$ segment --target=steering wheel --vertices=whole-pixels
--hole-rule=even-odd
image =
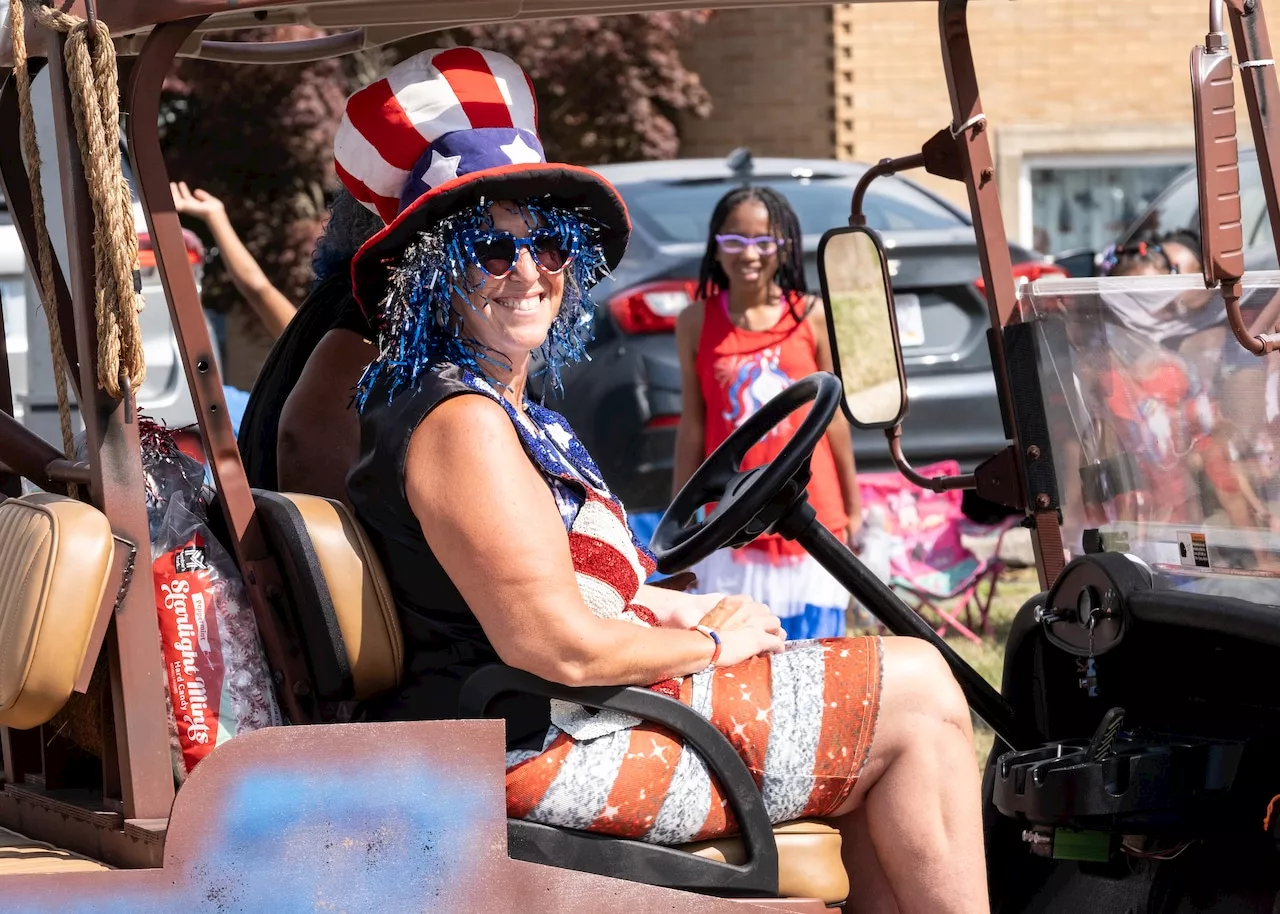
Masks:
[[[730,435],[690,477],[666,510],[653,535],[651,547],[661,573],[670,574],[688,568],[720,548],[742,546],[769,529],[804,490],[808,483],[811,456],[839,405],[842,388],[839,380],[829,372],[816,372],[792,384],[764,404]],[[812,402],[813,407],[779,454],[768,464],[743,472],[740,464],[749,450],[795,411]],[[714,501],[717,505],[703,521],[688,525],[699,509]]]

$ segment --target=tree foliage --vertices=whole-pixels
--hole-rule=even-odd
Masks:
[[[347,95],[361,79],[371,78],[381,64],[355,58],[285,66],[244,66],[188,59],[178,60],[166,83],[162,109],[162,143],[171,179],[204,189],[224,201],[230,220],[271,281],[295,303],[301,302],[310,281],[310,254],[324,221],[327,194],[336,186],[332,159],[333,139]],[[248,313],[216,257],[206,269],[202,298],[206,307],[225,313],[244,346],[227,353],[228,382],[247,388],[269,341]],[[239,40],[296,40],[322,34],[308,27],[292,26],[219,36]],[[209,239],[197,222],[189,226]]]
[[[591,17],[482,25],[452,30],[436,37],[435,43],[469,44],[494,49],[515,59],[532,78],[539,103],[539,126],[546,152],[551,159],[586,165],[676,157],[679,150],[678,119],[683,115],[706,117],[712,103],[697,74],[687,67],[682,54],[696,28],[708,18],[705,12],[669,12],[644,15]]]
[[[247,66],[186,59],[178,61],[166,84],[162,108],[162,141],[171,178],[206,190],[224,201],[230,220],[271,281],[295,303],[303,300],[311,277],[310,255],[323,224],[327,195],[336,187],[331,148],[346,96],[400,59],[426,47],[473,44],[510,55],[529,72],[538,98],[540,129],[549,159],[585,164],[675,157],[679,144],[677,124],[681,115],[706,116],[711,102],[696,73],[686,67],[680,51],[706,14],[683,12],[601,18],[596,17],[477,26],[426,35],[387,50],[295,66]],[[203,296],[206,307],[228,314],[228,334],[236,339],[225,364],[229,383],[248,388],[269,342],[243,305],[215,257],[206,269]],[[297,40],[322,34],[303,25],[218,35],[233,40]]]

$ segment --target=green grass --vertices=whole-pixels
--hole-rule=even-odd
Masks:
[[[1005,645],[1014,617],[1025,602],[1040,591],[1035,567],[1022,569],[1007,569],[1001,577],[989,616],[989,631],[980,646],[955,633],[949,633],[946,639],[956,652],[996,688],[1000,688],[1003,671]],[[995,736],[987,725],[975,716],[973,720],[974,725],[977,761],[980,768],[984,767]],[[932,616],[926,615],[930,622],[936,621]],[[962,612],[958,617],[964,621]]]
[[[1008,569],[1002,576],[989,614],[990,634],[984,637],[981,647],[958,635],[952,635],[946,639],[960,656],[976,668],[982,676],[998,690],[1001,686],[1006,641],[1014,618],[1024,603],[1040,591],[1036,568],[1023,569]],[[989,727],[975,716],[973,720],[978,761],[980,768],[985,765],[994,737]]]

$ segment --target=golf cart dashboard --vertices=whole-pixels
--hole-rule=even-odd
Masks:
[[[1037,748],[1001,755],[994,772],[994,800],[1002,813],[1034,824],[1084,826],[1122,823],[1128,833],[1157,831],[1235,813],[1226,798],[1248,781],[1251,759],[1274,756],[1280,725],[1280,698],[1271,684],[1280,655],[1280,611],[1274,606],[1211,594],[1191,593],[1167,588],[1145,562],[1131,555],[1105,552],[1081,556],[1070,563],[1049,592],[1029,601],[1020,618],[1027,636],[1012,644],[1006,675],[1037,682],[1034,692],[1010,697],[1036,719],[1047,741]]]
[[[1050,643],[1077,657],[1103,656],[1119,646],[1131,624],[1144,622],[1175,626],[1237,637],[1280,648],[1280,606],[1211,593],[1197,592],[1158,586],[1163,582],[1144,561],[1130,554],[1102,553],[1076,558],[1062,573],[1036,613]]]

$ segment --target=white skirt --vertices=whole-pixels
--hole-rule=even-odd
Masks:
[[[786,557],[777,565],[764,553],[747,549],[734,550],[726,549],[714,553],[692,568],[698,579],[696,593],[745,594],[769,607],[781,619],[789,641],[817,638],[844,637],[846,632],[846,613],[851,596],[813,557],[806,554]]]

